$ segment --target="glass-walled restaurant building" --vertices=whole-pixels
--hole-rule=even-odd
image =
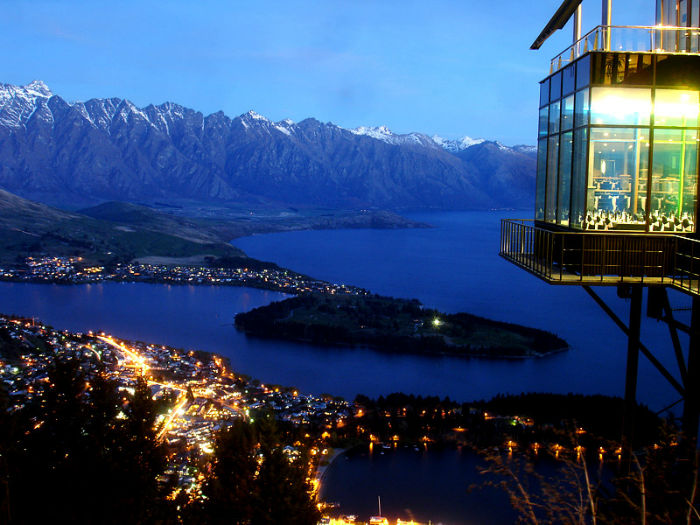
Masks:
[[[699,39],[698,31],[655,27],[641,28],[600,26],[552,63],[553,74],[541,82],[540,97],[535,220],[543,226],[576,230],[691,233],[696,231],[698,179],[698,150],[700,126],[700,56],[695,55]],[[616,51],[618,47],[649,48],[644,51]],[[642,41],[629,47],[630,39]],[[697,15],[698,0],[694,0],[694,11]]]

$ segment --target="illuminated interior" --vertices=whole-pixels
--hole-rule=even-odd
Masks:
[[[698,134],[700,130],[700,82],[698,78],[669,73],[673,71],[689,71],[687,63],[679,69],[677,61],[690,59],[664,55],[604,52],[595,52],[584,56],[541,83],[536,204],[535,220],[574,229],[600,231],[619,230],[684,233],[695,232],[698,180]],[[700,63],[693,62],[694,69],[700,70]]]

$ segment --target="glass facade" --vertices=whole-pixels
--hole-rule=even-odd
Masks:
[[[647,192],[649,141],[648,134],[637,128],[590,128],[590,151],[588,168],[589,182],[587,188],[585,229],[644,229]]]
[[[698,145],[700,141],[700,73],[700,57],[681,57],[693,61],[694,68],[683,68],[682,78],[669,81],[667,56],[637,53],[593,52],[568,65],[541,84],[536,206],[535,220],[582,230],[626,230],[646,232],[694,232],[697,205],[698,175]]]

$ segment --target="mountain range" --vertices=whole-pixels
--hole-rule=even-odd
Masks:
[[[145,204],[228,203],[275,207],[288,206],[351,209],[474,209],[531,207],[536,161],[533,148],[525,146],[508,147],[493,141],[466,139],[452,141],[419,133],[395,134],[385,127],[347,129],[311,118],[295,123],[289,120],[274,122],[252,111],[231,119],[221,111],[204,117],[202,113],[171,102],[139,108],[126,99],[108,98],[69,103],[38,80],[24,86],[0,84],[0,187],[20,196],[67,209],[76,209],[109,201],[125,201]]]

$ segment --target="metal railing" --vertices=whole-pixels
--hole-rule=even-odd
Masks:
[[[501,223],[500,255],[510,261],[551,283],[558,284],[598,284],[643,283],[668,285],[687,293],[700,294],[700,241],[676,235],[604,232],[571,232],[553,231],[535,226],[534,221],[503,219]]]
[[[696,54],[700,53],[700,28],[664,26],[597,26],[583,37],[556,56],[551,61],[550,73],[554,73],[581,56],[591,51],[661,52],[672,53],[687,53]]]

